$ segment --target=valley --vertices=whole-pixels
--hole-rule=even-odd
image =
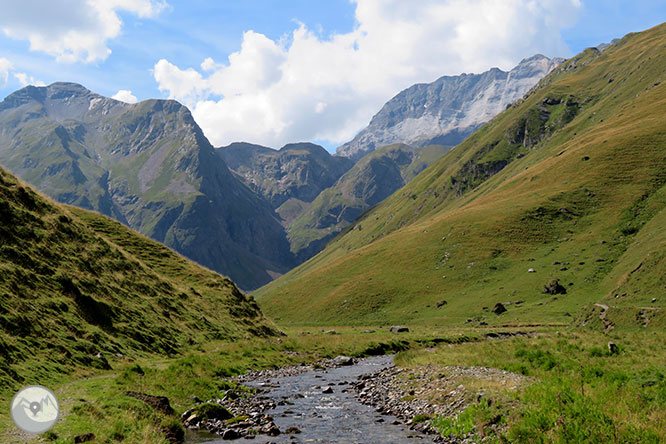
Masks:
[[[52,388],[60,403],[60,417],[52,429],[38,436],[19,431],[8,414],[0,415],[0,442],[18,444],[258,442],[471,443],[666,443],[666,311],[666,23],[562,59],[533,55],[511,70],[449,76],[411,86],[389,100],[362,131],[333,154],[314,142],[287,143],[278,149],[242,141],[214,147],[187,107],[172,99],[151,99],[132,104],[99,95],[74,82],[24,87],[0,101],[0,400],[6,406],[21,387],[38,384]]]

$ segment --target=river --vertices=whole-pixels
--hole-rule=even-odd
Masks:
[[[274,422],[283,433],[278,437],[259,435],[254,439],[239,439],[231,442],[237,443],[277,443],[400,444],[432,442],[429,438],[413,431],[403,424],[392,424],[397,418],[377,413],[372,407],[364,405],[357,401],[350,383],[362,375],[375,372],[392,365],[392,356],[380,356],[362,359],[353,365],[311,371],[298,375],[255,381],[247,385],[261,388],[266,391],[262,395],[277,401],[289,401],[266,413],[274,416]],[[290,427],[297,427],[302,433],[289,435],[284,433]],[[204,441],[210,444],[221,444],[230,442],[217,438]],[[191,436],[189,442],[203,442],[200,435],[198,440]],[[325,387],[330,387],[333,393],[323,393]]]

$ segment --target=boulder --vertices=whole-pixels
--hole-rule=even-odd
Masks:
[[[330,387],[325,387],[322,389],[322,393],[325,394],[332,394],[333,392],[333,391],[332,387],[328,386]]]
[[[231,429],[226,429],[222,434],[222,439],[227,440],[233,440],[238,439],[242,436],[240,434],[237,430]]]
[[[333,359],[333,363],[337,366],[348,366],[353,365],[353,358],[348,357],[346,356],[340,355]]]
[[[619,352],[619,347],[613,342],[608,342],[607,347],[608,345],[608,350],[610,355],[618,354]]]
[[[551,294],[551,295],[558,294],[566,294],[566,288],[560,284],[558,279],[552,279],[548,284],[544,285],[543,290],[544,293]]]
[[[437,308],[441,308],[442,306],[447,305],[447,301],[445,300],[443,300],[437,303]]]
[[[498,315],[499,315],[507,311],[507,310],[503,304],[501,303],[497,303],[492,310],[492,312]]]
[[[409,328],[405,326],[393,326],[391,327],[390,328],[390,332],[395,333],[409,332]]]

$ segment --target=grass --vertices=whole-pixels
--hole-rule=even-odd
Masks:
[[[0,213],[4,222],[0,229],[0,394],[5,399],[19,387],[35,383],[58,386],[78,378],[103,376],[134,361],[169,359],[197,350],[208,342],[231,341],[275,334],[274,325],[263,317],[254,301],[239,291],[232,281],[187,260],[160,244],[137,234],[121,224],[95,213],[56,204],[36,193],[5,171],[0,169]],[[123,399],[121,404],[128,406],[135,401]]]
[[[499,342],[490,341],[443,346],[433,350],[413,350],[397,354],[397,364],[410,368],[425,365],[469,365],[494,367],[533,377],[534,382],[514,393],[480,387],[485,394],[481,402],[473,404],[455,417],[432,418],[431,423],[443,435],[462,435],[473,432],[480,437],[488,435],[501,442],[607,442],[656,443],[666,441],[666,375],[663,369],[663,331],[635,331],[625,330],[607,335],[585,329],[564,329],[530,337],[517,337]],[[606,344],[610,339],[620,346],[619,354],[609,354]],[[492,434],[494,424],[507,424],[506,430],[499,435]]]
[[[318,329],[287,329],[288,337],[242,339],[235,341],[212,341],[201,345],[179,357],[163,358],[153,355],[110,360],[112,369],[80,369],[60,379],[37,380],[53,389],[60,401],[62,418],[45,438],[60,444],[70,444],[76,435],[94,432],[100,442],[160,443],[165,441],[165,426],[183,412],[195,405],[190,397],[195,396],[204,401],[224,395],[230,389],[243,396],[245,390],[227,379],[233,376],[252,370],[304,363],[334,357],[342,354],[355,357],[404,350],[442,339],[453,341],[460,336],[460,332],[431,328],[425,328],[399,335],[389,333],[386,329],[376,329],[374,333],[362,333],[368,328],[335,327],[336,335],[323,332]],[[125,391],[134,391],[167,397],[176,414],[173,418],[156,412],[143,402],[125,395]],[[2,416],[0,420],[0,435],[4,436],[15,431],[9,418]],[[3,390],[0,394],[0,402],[9,402],[14,393],[10,390]]]

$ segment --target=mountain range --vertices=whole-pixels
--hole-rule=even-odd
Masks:
[[[162,243],[205,266],[231,277],[243,288],[252,289],[266,283],[295,264],[284,230],[269,203],[242,183],[227,167],[204,136],[187,108],[172,100],[148,100],[133,105],[100,96],[77,84],[56,83],[46,87],[26,87],[12,94],[0,103],[0,163],[22,178],[58,201],[101,212]]]
[[[608,331],[617,322],[637,328],[666,320],[660,308],[666,267],[666,239],[663,228],[666,218],[666,77],[666,24],[630,35],[602,50],[593,47],[560,64],[533,89],[381,203],[364,213],[344,234],[331,241],[320,254],[254,293],[264,312],[284,323],[333,325],[337,324],[416,323],[456,326],[524,326],[536,321],[546,325],[587,324],[598,317]],[[294,313],[308,312],[307,320]],[[589,313],[576,320],[577,313]],[[491,312],[497,306],[501,315]]]
[[[333,185],[354,163],[350,159],[331,155],[321,146],[309,143],[295,143],[286,145],[279,150],[247,143],[234,143],[225,147],[217,148],[216,151],[230,169],[237,173],[248,186],[263,196],[271,205],[287,224],[292,220],[293,216],[315,199],[323,190]]]
[[[451,147],[424,145],[432,136],[425,127],[408,124],[416,114],[404,111],[418,102],[444,120],[449,119],[451,107],[459,107],[455,123],[441,123],[440,127],[476,122],[462,132],[493,116],[505,102],[523,93],[557,62],[538,55],[522,62],[508,74],[496,69],[483,74],[442,78],[430,85],[415,85],[387,103],[365,130],[351,142],[367,139],[367,135],[390,115],[390,128],[403,128],[391,134],[413,144],[396,144],[373,152],[378,146],[367,144],[349,158],[341,155],[332,156],[322,147],[308,143],[289,144],[277,150],[243,142],[213,149],[187,108],[172,100],[148,100],[132,105],[95,94],[77,83],[55,83],[47,87],[29,86],[12,94],[0,103],[0,163],[59,202],[99,211],[156,240],[207,267],[231,277],[241,287],[249,291],[267,283],[313,255],[364,212],[399,188]]]

